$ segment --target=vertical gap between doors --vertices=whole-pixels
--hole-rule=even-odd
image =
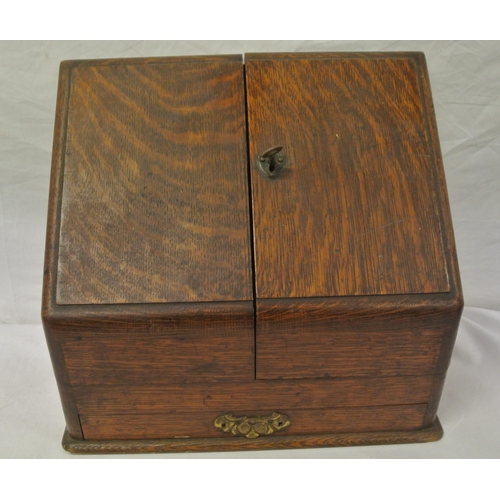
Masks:
[[[254,328],[254,379],[257,379],[257,312],[256,289],[255,249],[254,244],[253,206],[252,189],[252,181],[251,174],[252,164],[250,156],[250,147],[249,126],[248,113],[247,90],[247,82],[246,65],[244,62],[243,67],[244,93],[245,118],[246,132],[247,160],[248,190],[249,208],[250,246],[252,274],[253,302],[254,316],[253,314]]]

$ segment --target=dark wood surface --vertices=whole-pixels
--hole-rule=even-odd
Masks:
[[[246,411],[256,408],[298,408],[302,409],[386,405],[421,404],[431,400],[435,377],[430,376],[416,377],[398,377],[321,379],[246,381],[228,381],[211,384],[165,385],[153,384],[77,385],[72,386],[79,413],[100,416],[108,414],[151,414],[155,413],[164,414],[185,409],[192,411],[201,411],[216,410],[222,413]]]
[[[430,427],[414,431],[391,431],[346,433],[315,435],[274,435],[253,440],[237,437],[230,439],[209,438],[136,440],[90,440],[86,441],[72,438],[66,430],[63,436],[62,445],[67,452],[79,454],[151,453],[190,452],[225,451],[260,450],[329,447],[359,446],[431,442],[439,440],[443,435],[443,430],[437,417]]]
[[[433,423],[437,417],[437,412],[442,394],[446,378],[446,374],[434,377],[434,382],[432,387],[430,396],[427,401],[427,405],[426,414],[424,420],[423,427],[427,427]]]
[[[246,164],[246,142],[243,69],[240,57],[216,58],[184,58],[122,61],[120,65],[106,62],[66,65],[68,101],[58,120],[66,121],[66,137],[61,150],[63,177],[56,300],[58,304],[93,304],[251,300],[252,294]]]
[[[83,439],[83,437],[78,410],[74,393],[73,388],[69,383],[69,378],[64,355],[61,344],[52,337],[50,329],[44,325],[46,339],[57,384],[61,400],[67,430],[73,438]]]
[[[353,432],[371,432],[389,429],[398,430],[416,430],[422,427],[426,405],[404,405],[402,406],[384,406],[331,409],[280,409],[280,412],[288,415],[292,423],[287,429],[276,433],[277,435],[288,434],[315,434]],[[220,416],[221,412],[185,412],[181,411],[176,413],[143,415],[137,414],[96,416],[90,415],[82,417],[82,426],[84,439],[141,439],[210,437],[233,438],[232,434],[221,433],[214,425],[215,419]],[[247,416],[268,415],[272,413],[273,409],[252,408],[251,412],[247,411],[240,414]]]
[[[66,357],[70,384],[142,384],[146,383],[161,384],[188,384],[198,382],[211,382],[221,380],[254,380],[254,342],[253,329],[249,328],[246,335],[233,333],[210,335],[203,331],[186,335],[173,333],[162,338],[122,339],[97,339],[66,343],[62,346]]]
[[[256,375],[258,379],[335,377],[346,376],[373,377],[435,374],[447,371],[463,305],[460,299],[448,294],[416,294],[404,296],[351,297],[270,300],[264,299],[257,300],[256,355]]]
[[[247,449],[427,441],[440,438],[440,426],[424,432],[401,431],[433,426],[463,304],[443,170],[424,57],[419,53],[351,54],[252,54],[246,56],[246,89],[240,56],[82,61],[63,62],[61,69],[53,157],[44,279],[43,321],[70,435],[68,449],[79,450],[83,438],[91,440],[87,452]],[[210,426],[214,417],[229,412],[255,413],[275,410],[289,412],[296,426],[273,440],[224,439]],[[256,171],[256,155],[279,143],[289,162],[283,174],[272,182]],[[201,438],[151,441],[147,439],[189,435]],[[247,100],[249,151],[246,155],[245,95]],[[400,433],[378,432],[398,428]]]
[[[53,338],[67,341],[97,338],[151,338],[163,337],[169,333],[186,334],[202,331],[212,335],[222,330],[235,334],[241,329],[246,332],[247,323],[253,322],[253,302],[234,302],[204,303],[148,304],[106,305],[93,306],[89,305],[59,306],[48,303],[43,310],[44,325],[49,329]]]
[[[252,193],[257,298],[278,298],[446,292],[450,289],[446,259],[443,250],[440,201],[437,197],[436,159],[439,154],[432,141],[431,126],[422,92],[428,82],[423,76],[423,63],[419,55],[409,54],[388,58],[376,54],[339,58],[298,56],[284,58],[271,54],[257,57],[246,55],[246,78]],[[259,173],[255,164],[258,154],[275,145],[281,145],[289,161],[285,171],[275,180],[270,180]]]
[[[42,316],[69,431],[73,437],[82,437],[73,383],[94,378],[96,382],[150,380],[149,373],[156,373],[162,383],[179,382],[185,368],[198,380],[210,381],[224,373],[235,378],[254,378],[254,328],[248,211],[242,57],[232,57],[192,58],[84,61],[72,61],[61,64],[49,204]],[[82,355],[81,345],[86,353],[97,353],[92,360]],[[149,245],[154,255],[142,251]]]
[[[64,375],[58,378],[68,384],[137,383],[185,383],[220,380],[224,378],[254,380],[254,323],[253,302],[231,302],[214,303],[185,303],[171,304],[54,306],[44,319],[45,329],[55,349],[60,351],[60,362],[64,367]]]

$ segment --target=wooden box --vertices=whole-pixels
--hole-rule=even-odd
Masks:
[[[449,206],[425,60],[422,53],[302,53],[296,54],[251,54],[236,56],[70,61],[61,64],[54,145],[44,279],[43,322],[66,418],[65,448],[73,452],[201,451],[416,442],[438,439],[442,432],[436,414],[463,305]]]

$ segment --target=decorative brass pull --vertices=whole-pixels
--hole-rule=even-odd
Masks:
[[[286,165],[287,161],[286,156],[279,154],[283,147],[281,146],[276,146],[267,150],[261,154],[257,158],[257,164],[262,174],[271,179],[277,178],[282,172]]]
[[[270,416],[243,417],[237,417],[230,413],[220,416],[215,420],[214,424],[217,429],[224,432],[230,432],[237,436],[242,435],[250,439],[259,437],[259,436],[272,434],[276,431],[283,430],[289,426],[291,422],[289,416],[274,411]]]

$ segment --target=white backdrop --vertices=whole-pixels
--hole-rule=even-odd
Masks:
[[[466,304],[464,315],[439,413],[446,435],[439,443],[366,448],[240,453],[235,456],[315,456],[319,457],[390,456],[500,456],[500,390],[500,233],[500,42],[338,42],[287,41],[283,42],[199,42],[0,42],[0,438],[0,457],[68,456],[59,446],[64,423],[40,322],[40,301],[52,139],[59,62],[66,59],[221,54],[280,51],[422,51],[426,54],[443,154]]]

